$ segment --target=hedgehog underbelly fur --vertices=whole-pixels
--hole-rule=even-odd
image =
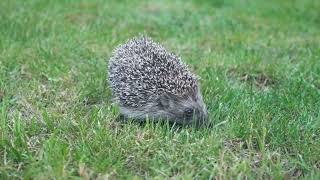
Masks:
[[[155,118],[162,118],[175,119],[172,121],[184,121],[182,117],[185,109],[194,109],[194,113],[197,111],[206,115],[206,110],[202,98],[197,77],[189,71],[187,65],[183,63],[179,57],[169,52],[158,43],[154,42],[150,37],[143,36],[134,38],[129,40],[124,44],[117,47],[113,52],[109,62],[109,82],[114,100],[118,102],[120,106],[120,112],[126,117],[130,117],[135,118],[134,112],[139,120],[147,116]],[[178,108],[177,114],[174,113],[174,108]],[[121,108],[126,110],[121,112]],[[141,111],[140,116],[138,111]]]

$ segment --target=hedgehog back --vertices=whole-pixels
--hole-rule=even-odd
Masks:
[[[145,105],[149,102],[155,101],[162,93],[168,93],[180,96],[182,96],[196,91],[198,85],[196,76],[190,72],[185,64],[175,55],[169,52],[159,44],[147,37],[140,38],[136,38],[132,39],[115,49],[109,63],[109,80],[113,93],[113,97],[119,102],[121,106],[132,107],[141,107]]]

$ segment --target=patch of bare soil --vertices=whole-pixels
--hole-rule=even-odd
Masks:
[[[235,68],[230,68],[227,72],[227,76],[231,78],[233,78],[239,81],[244,83],[248,83],[254,85],[256,88],[261,89],[262,89],[274,86],[276,84],[276,80],[275,78],[268,75],[264,72],[259,71],[257,72],[252,73],[250,72],[239,72],[241,71]]]
[[[261,88],[267,87],[271,86],[275,84],[275,80],[274,80],[270,77],[267,75],[263,73],[253,74],[245,73],[241,75],[239,79],[241,80],[239,81],[253,83],[256,87]]]

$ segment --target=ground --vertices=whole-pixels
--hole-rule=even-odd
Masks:
[[[105,179],[134,178],[172,178],[261,179],[288,179],[296,177],[310,179],[320,179],[320,0],[265,0],[158,1],[50,0],[2,0],[0,6],[0,179],[17,178],[45,179],[49,178],[68,179],[76,177]],[[201,90],[208,108],[211,127],[199,129],[194,127],[173,127],[167,124],[124,122],[118,120],[118,107],[111,105],[111,94],[107,80],[107,62],[115,46],[140,33],[147,34],[171,51],[181,56],[193,72],[201,77]]]

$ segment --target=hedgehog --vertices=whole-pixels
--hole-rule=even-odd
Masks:
[[[204,124],[207,120],[207,110],[200,92],[199,77],[188,70],[188,66],[182,62],[180,57],[167,51],[164,47],[147,36],[139,36],[131,39],[116,48],[113,52],[109,61],[109,82],[112,93],[112,100],[119,105],[120,115],[126,119],[131,119],[139,121],[144,121],[147,119],[151,119],[155,121],[165,120],[179,124]]]

